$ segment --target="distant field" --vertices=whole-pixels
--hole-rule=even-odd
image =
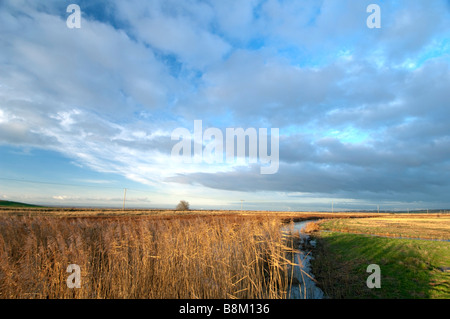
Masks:
[[[440,215],[436,213],[431,216],[427,215],[419,215],[391,216],[377,217],[368,219],[362,218],[331,220],[321,223],[321,229],[326,230],[333,230],[341,232],[368,234],[396,237],[416,238],[439,239],[450,239],[450,215],[446,214]]]
[[[5,207],[12,208],[10,207],[17,208],[26,207],[30,207],[30,208],[34,207],[36,208],[41,206],[29,204],[18,202],[10,201],[0,200],[0,207]]]
[[[162,217],[189,216],[233,215],[248,216],[274,216],[282,218],[314,219],[331,218],[345,218],[385,216],[390,216],[393,214],[385,213],[359,212],[299,212],[277,211],[251,211],[247,210],[243,211],[237,210],[197,210],[181,211],[170,209],[124,209],[90,208],[74,208],[52,207],[0,207],[0,215],[8,216],[41,216],[64,217],[128,217],[139,216]]]

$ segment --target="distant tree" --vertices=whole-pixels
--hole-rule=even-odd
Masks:
[[[176,210],[189,210],[189,203],[187,201],[181,200],[176,207]]]

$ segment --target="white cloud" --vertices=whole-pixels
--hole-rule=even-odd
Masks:
[[[407,193],[416,173],[424,183],[413,189],[425,193],[445,180],[429,171],[430,166],[439,171],[448,164],[448,106],[449,60],[444,58],[446,32],[450,23],[448,5],[445,1],[423,2],[417,1],[382,4],[383,28],[374,32],[365,27],[367,1],[353,1],[226,1],[134,1],[107,2],[95,9],[91,2],[80,3],[85,12],[81,30],[67,29],[65,22],[65,13],[58,1],[3,1],[0,8],[0,143],[54,150],[67,156],[79,165],[101,172],[114,173],[143,184],[161,188],[160,201],[169,193],[188,194],[183,185],[169,184],[168,180],[204,185],[222,190],[236,188],[236,178],[249,190],[253,187],[265,190],[306,191],[309,187],[318,192],[353,191],[356,197],[361,190],[381,191],[383,187],[397,191],[396,182]],[[185,165],[172,160],[170,133],[176,126],[191,128],[194,119],[202,119],[205,125],[217,127],[279,127],[284,145],[280,152],[282,167],[289,173],[260,181],[261,177],[252,175],[252,168],[221,165]],[[193,185],[191,191],[205,192],[205,186]],[[209,195],[219,200],[220,192],[209,191]],[[378,176],[390,176],[388,183]],[[372,178],[376,183],[364,186]]]

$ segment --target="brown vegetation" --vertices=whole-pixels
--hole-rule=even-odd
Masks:
[[[122,218],[76,218],[0,216],[0,298],[287,298],[290,290],[289,268],[292,263],[288,256],[293,250],[293,239],[280,231],[281,220],[277,218],[227,216],[179,218],[168,219],[144,217]],[[66,282],[69,275],[66,271],[68,264],[78,264],[81,269],[81,288],[68,288]]]
[[[417,238],[439,239],[450,240],[450,215],[446,214],[439,214],[437,215],[401,215],[384,217],[370,218],[361,218],[321,221],[321,229],[333,231],[345,232],[350,233],[369,234],[392,237]]]
[[[172,209],[122,209],[90,208],[33,207],[0,207],[0,215],[7,216],[49,216],[53,217],[57,216],[62,217],[131,217],[142,216],[159,217],[163,216],[167,217],[182,216],[214,216],[223,215],[246,216],[258,216],[275,217],[298,220],[325,218],[344,218],[388,216],[393,214],[361,212],[297,212],[275,211],[251,211],[229,210],[197,210],[191,209],[187,211]]]
[[[311,233],[319,231],[320,227],[320,225],[316,222],[308,222],[303,230],[303,232],[308,234]]]

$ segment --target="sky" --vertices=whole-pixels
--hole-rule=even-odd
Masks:
[[[450,199],[450,0],[402,0],[392,1],[370,0],[233,0],[221,1],[199,0],[97,0],[0,0],[0,199],[47,205],[124,207],[149,208],[174,208],[180,200],[187,200],[194,209],[316,210],[393,210],[449,208]],[[201,137],[209,128],[222,132],[225,139],[227,129],[268,129],[267,141],[269,152],[279,150],[276,173],[261,174],[261,157],[255,162],[244,156],[232,162],[223,161],[209,162],[195,157],[194,147],[202,152],[213,139],[195,143],[194,121],[202,122]],[[192,134],[192,161],[186,162],[173,154],[174,147],[181,141],[173,138],[173,131],[180,128]],[[369,4],[379,4],[381,28],[368,28]],[[74,12],[66,8],[75,3],[81,9],[80,28],[68,28]],[[278,149],[272,141],[273,129],[278,129]],[[216,148],[219,158],[227,153],[224,139],[222,152]],[[246,146],[247,156],[252,143],[249,138]]]

